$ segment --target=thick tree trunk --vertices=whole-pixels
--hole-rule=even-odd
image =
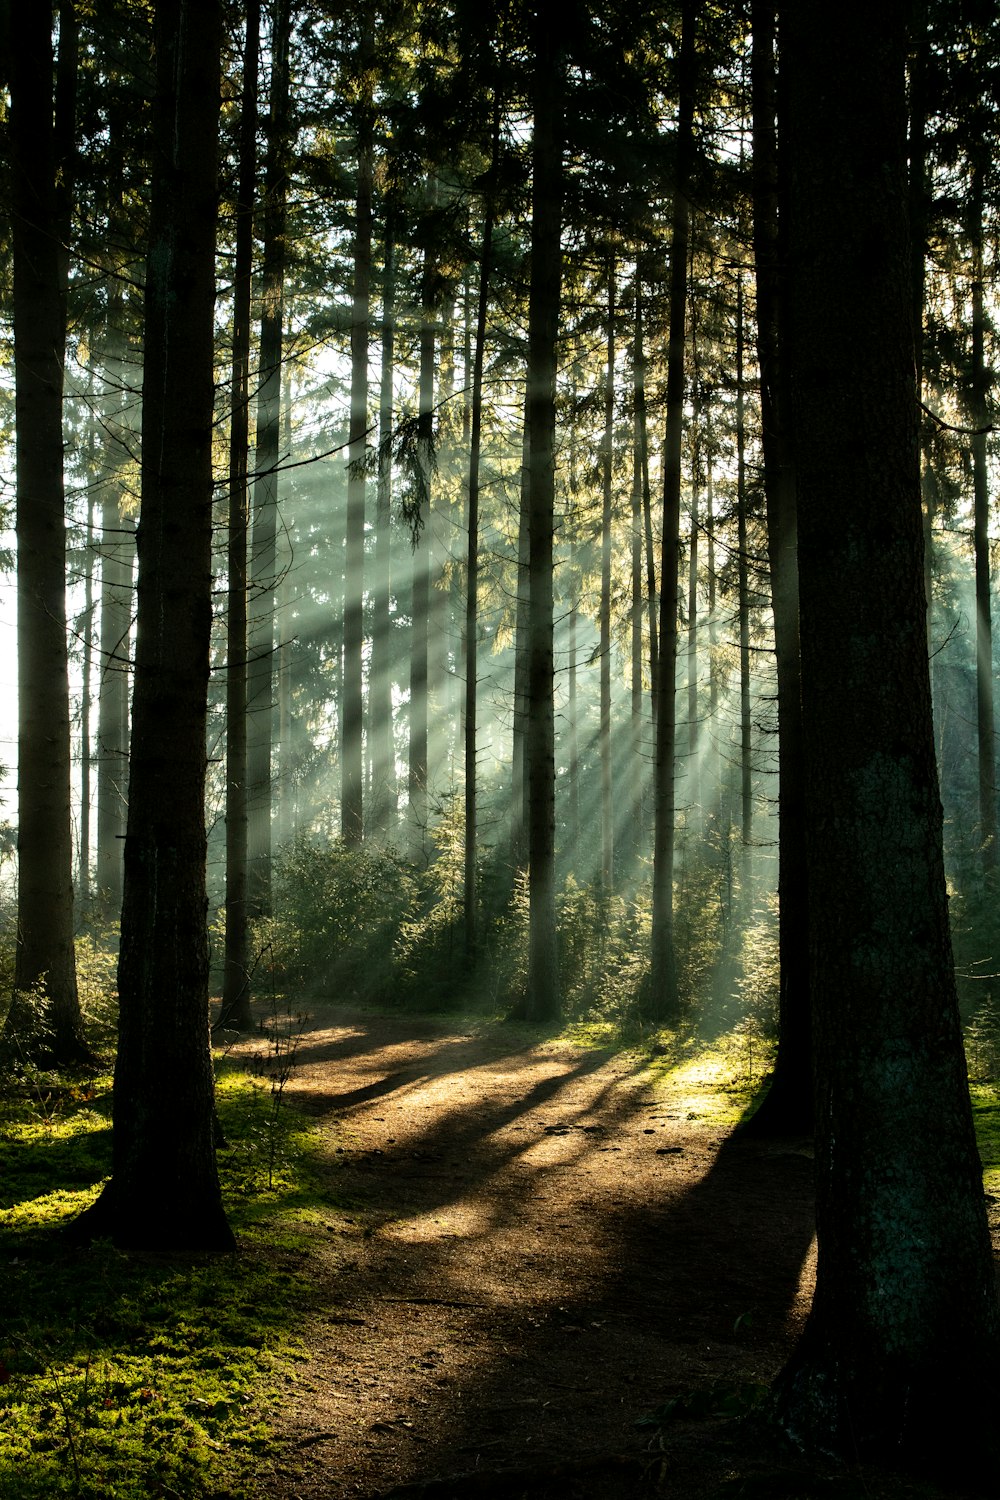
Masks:
[[[758,361],[761,374],[762,443],[777,687],[778,749],[779,1038],[775,1068],[766,1098],[745,1128],[747,1135],[807,1135],[812,1129],[813,1107],[808,951],[808,913],[804,818],[794,471],[790,451],[785,364],[781,356],[781,257],[779,241],[779,187],[774,9],[770,3],[756,3],[753,10],[754,220]]]
[[[256,148],[260,14],[260,0],[247,0],[246,12],[238,194],[236,206],[233,300],[233,333],[229,461],[226,719],[226,921],[223,993],[218,1025],[247,1031],[253,1024],[250,997],[251,970],[247,896],[248,876],[247,719],[247,597],[249,378],[254,199],[256,188]]]
[[[2,1035],[5,1050],[66,1065],[89,1061],[78,1003],[73,935],[73,849],[70,804],[71,761],[65,600],[66,554],[62,411],[65,328],[66,226],[56,192],[57,158],[53,121],[53,66],[50,7],[13,6],[10,13],[9,68],[11,102],[13,299],[15,385],[18,662],[18,897],[14,995]]]
[[[343,689],[341,705],[341,834],[347,847],[359,846],[364,833],[363,718],[363,645],[364,545],[366,478],[363,466],[368,432],[368,377],[372,233],[373,110],[370,77],[374,46],[373,24],[369,10],[363,18],[358,62],[360,95],[356,108],[357,191],[355,224],[351,340],[351,381],[347,495],[343,631]]]
[[[783,20],[782,66],[788,68],[789,234],[788,249],[789,353],[797,498],[811,973],[815,1023],[818,1269],[813,1307],[802,1338],[777,1385],[777,1413],[798,1443],[851,1457],[939,1464],[953,1482],[983,1458],[982,1484],[997,1464],[998,1315],[992,1258],[966,1078],[949,933],[926,647],[916,399],[906,203],[904,71],[908,7],[810,4],[789,7]]]
[[[248,625],[248,864],[247,905],[251,917],[270,914],[272,849],[271,824],[275,588],[277,584],[276,536],[281,422],[281,378],[283,350],[283,287],[285,270],[289,83],[290,0],[273,0],[270,94],[263,209],[262,300],[250,573],[250,617]]]
[[[529,891],[529,947],[526,1015],[538,1021],[554,1018],[560,1010],[555,898],[555,759],[553,622],[553,550],[555,479],[555,404],[561,283],[562,121],[565,63],[543,5],[534,11],[534,44],[531,265],[529,308],[526,416],[528,432],[528,653],[526,761],[528,793]]]
[[[109,1234],[122,1247],[164,1250],[229,1250],[234,1244],[221,1202],[214,1147],[213,1073],[208,1041],[208,969],[205,812],[206,728],[212,593],[212,469],[216,156],[220,75],[221,7],[211,0],[160,0],[156,13],[156,89],[150,236],[146,275],[145,362],[135,697],[119,974],[120,1020],[115,1080],[112,1179],[74,1228],[78,1238]]]
[[[689,231],[688,179],[693,145],[693,116],[696,57],[694,43],[694,5],[686,0],[682,7],[682,31],[678,78],[679,95],[671,250],[666,433],[665,437],[656,706],[656,739],[654,769],[654,847],[651,961],[646,1009],[653,1019],[670,1022],[680,1014],[673,926],[673,890],[675,839],[676,666],[678,639],[678,608],[680,507],[684,392],[685,325]]]

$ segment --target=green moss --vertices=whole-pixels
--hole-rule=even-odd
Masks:
[[[109,1090],[88,1090],[86,1098],[60,1093],[53,1109],[32,1098],[8,1106],[0,1125],[0,1251],[5,1263],[8,1316],[0,1336],[0,1493],[8,1500],[45,1500],[66,1495],[82,1500],[142,1500],[153,1494],[240,1500],[254,1493],[252,1475],[272,1443],[267,1416],[305,1352],[296,1334],[311,1297],[304,1253],[337,1213],[317,1188],[315,1137],[286,1104],[277,1107],[267,1083],[228,1069],[219,1080],[219,1113],[228,1144],[219,1154],[223,1188],[240,1247],[238,1255],[190,1260],[120,1253],[105,1242],[84,1251],[67,1249],[52,1232],[92,1200],[110,1169]]]
[[[996,1196],[1000,1196],[1000,1080],[987,1083],[979,1083],[971,1085],[973,1115],[979,1149],[984,1171],[984,1184],[987,1191]]]

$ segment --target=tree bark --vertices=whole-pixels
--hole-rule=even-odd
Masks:
[[[698,635],[698,592],[700,525],[700,483],[701,443],[698,429],[701,415],[696,352],[693,376],[690,511],[690,526],[688,556],[686,664],[688,738],[687,751],[687,809],[686,822],[689,833],[697,833],[701,820],[701,783],[699,761],[698,683],[697,639]],[[694,308],[692,304],[692,322],[694,318]]]
[[[976,681],[979,821],[979,851],[983,873],[988,887],[995,880],[997,865],[996,760],[993,679],[992,604],[989,525],[990,499],[987,459],[987,433],[990,423],[988,396],[990,381],[984,350],[985,322],[983,256],[983,167],[977,160],[973,165],[970,212],[973,247],[973,263],[971,293],[971,374],[968,403],[973,427],[978,429],[971,439],[973,461],[976,624]],[[995,899],[995,890],[985,892],[987,903]]]
[[[736,366],[737,528],[738,611],[740,666],[740,740],[742,872],[745,877],[750,873],[753,829],[752,770],[752,729],[750,663],[748,525],[746,483],[744,369],[744,304],[742,274],[737,272]]]
[[[120,1019],[114,1093],[112,1178],[96,1202],[74,1225],[77,1239],[109,1234],[120,1247],[165,1250],[229,1250],[235,1244],[223,1210],[215,1161],[213,1075],[208,1040],[208,968],[205,810],[206,732],[212,592],[212,459],[217,134],[220,90],[221,7],[212,0],[160,0],[156,10],[156,66],[150,232],[145,291],[145,360],[135,693],[119,975]]]
[[[226,718],[226,860],[225,893],[226,925],[222,1005],[217,1024],[244,1031],[252,1028],[250,944],[248,918],[247,677],[247,592],[249,383],[251,298],[260,26],[260,0],[246,0],[242,109],[239,136],[239,177],[235,210],[235,259],[233,289],[233,332],[229,461]]]
[[[389,448],[393,419],[393,378],[395,351],[395,259],[394,230],[390,211],[385,227],[382,287],[381,365],[380,384],[379,436],[373,600],[372,654],[369,688],[369,729],[373,762],[371,810],[373,829],[384,834],[394,825],[397,808],[397,793],[393,727],[390,601],[391,595],[391,522],[392,460]]]
[[[512,773],[510,841],[512,867],[516,871],[523,869],[527,859],[528,798],[527,753],[529,649],[529,521],[530,431],[527,394],[523,419],[519,495],[515,621],[515,654],[512,717]]]
[[[995,1478],[999,1311],[970,1106],[949,936],[927,658],[906,182],[904,74],[908,4],[867,7],[810,3],[788,8],[783,19],[782,66],[788,70],[789,234],[788,246],[789,356],[798,512],[800,614],[811,966],[816,1060],[817,1282],[811,1317],[775,1392],[778,1418],[801,1445],[851,1458],[941,1465],[950,1480]]]
[[[100,665],[97,724],[97,849],[96,886],[103,909],[117,920],[121,909],[124,835],[126,823],[128,768],[130,644],[133,596],[133,525],[124,513],[124,471],[131,458],[125,437],[128,405],[126,311],[123,280],[113,264],[108,273],[106,322],[103,354],[104,390],[100,403],[102,428],[106,437],[105,477],[101,489],[100,545],[101,567],[99,642]],[[120,168],[109,182],[107,234],[112,239],[122,224],[123,186]],[[120,162],[124,143],[124,123],[115,111],[109,126],[113,159]]]
[[[71,1065],[92,1060],[84,1039],[77,991],[73,927],[73,849],[70,800],[71,755],[65,599],[66,551],[62,413],[68,225],[56,185],[58,168],[68,175],[70,161],[59,162],[53,122],[53,61],[50,7],[12,6],[9,15],[9,40],[15,396],[18,661],[18,895],[14,994],[3,1032],[4,1049],[21,1056]],[[41,1013],[29,994],[41,996]]]
[[[263,207],[262,300],[250,573],[250,616],[248,628],[248,912],[252,917],[271,914],[271,816],[275,590],[277,585],[276,537],[281,421],[281,377],[283,353],[283,285],[285,272],[288,163],[290,0],[273,0],[270,92]]]
[[[675,841],[676,664],[678,643],[679,538],[684,389],[685,326],[689,229],[688,180],[693,149],[693,100],[696,60],[694,41],[694,5],[686,0],[681,13],[682,30],[678,78],[679,91],[671,249],[666,433],[665,438],[656,703],[656,739],[654,769],[654,844],[651,960],[646,1008],[651,1018],[663,1022],[677,1019],[680,1008],[673,929],[673,888]]]
[[[804,817],[794,470],[791,461],[785,362],[782,357],[781,301],[782,297],[774,8],[770,3],[755,3],[753,13],[753,128],[754,236],[758,362],[761,373],[762,447],[777,685],[778,749],[778,815],[779,981],[778,1050],[768,1094],[744,1130],[750,1136],[810,1134],[813,1118],[811,1027],[808,969],[808,904]]]
[[[529,946],[526,1015],[537,1022],[554,1018],[560,1010],[555,898],[555,764],[553,618],[553,552],[555,477],[555,406],[562,263],[561,239],[563,97],[566,65],[543,5],[536,5],[533,16],[533,82],[532,209],[526,417],[528,433],[528,653],[526,761],[528,793],[529,889]]]
[[[430,514],[434,444],[434,392],[436,329],[433,304],[434,260],[431,248],[424,250],[421,299],[421,323],[419,341],[418,435],[421,533],[413,551],[411,625],[408,790],[411,841],[418,850],[424,847],[428,809],[428,669],[431,563]]]
[[[608,261],[607,346],[604,398],[604,428],[602,452],[601,583],[599,618],[600,698],[599,705],[599,744],[601,799],[601,873],[603,889],[609,893],[614,883],[614,827],[611,692],[611,593],[614,419],[615,329],[616,308],[615,285],[615,257],[612,252]]]
[[[357,175],[351,337],[351,378],[346,527],[343,633],[343,690],[341,706],[341,835],[347,847],[358,847],[364,834],[363,717],[363,648],[364,542],[366,479],[363,465],[368,433],[368,374],[372,241],[373,145],[374,125],[370,75],[374,50],[374,31],[370,9],[366,8],[362,17],[358,64],[360,93],[355,112]]]
[[[465,806],[463,915],[466,956],[471,961],[476,955],[478,930],[477,789],[479,578],[479,514],[482,429],[482,395],[495,211],[492,172],[497,160],[500,122],[500,108],[495,101],[491,174],[485,192],[482,246],[479,262],[479,281],[471,388],[471,418],[468,492],[465,636],[464,757]]]
[[[630,642],[631,652],[630,734],[631,783],[630,800],[630,832],[633,867],[638,869],[643,848],[644,828],[643,804],[646,779],[642,756],[645,712],[645,696],[643,688],[643,624],[647,606],[643,575],[643,478],[645,470],[645,422],[640,423],[639,393],[642,386],[643,351],[641,313],[641,283],[637,266],[636,276],[633,327],[633,402],[631,524],[631,597]]]

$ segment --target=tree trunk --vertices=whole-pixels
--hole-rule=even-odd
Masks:
[[[641,284],[637,267],[633,329],[633,420],[631,514],[631,636],[630,755],[631,771],[630,790],[631,850],[634,870],[638,869],[643,847],[644,825],[643,809],[646,778],[642,756],[645,712],[645,695],[643,689],[643,624],[647,605],[643,577],[643,480],[645,460],[645,424],[640,425],[639,397],[643,358],[641,327]]]
[[[254,201],[256,186],[256,149],[260,7],[259,0],[247,0],[242,103],[239,138],[239,179],[235,209],[235,261],[233,291],[233,332],[229,467],[226,717],[226,927],[222,1005],[217,1025],[248,1031],[253,1025],[250,997],[251,970],[248,919],[247,677],[247,595],[249,376]]]
[[[686,670],[688,734],[687,807],[687,825],[690,833],[696,833],[701,823],[701,794],[699,756],[698,687],[698,662],[697,655],[701,445],[698,430],[700,418],[700,402],[697,388],[698,374],[696,366],[694,373],[695,389],[692,400],[692,439],[690,521],[690,536],[688,552]]]
[[[212,474],[216,148],[220,87],[221,6],[211,0],[160,0],[156,10],[156,67],[150,233],[145,292],[145,360],[135,697],[119,974],[120,1018],[114,1093],[112,1177],[97,1201],[74,1225],[78,1239],[108,1234],[120,1247],[162,1250],[229,1250],[235,1245],[223,1210],[215,1159],[213,1078],[208,1039],[208,968],[205,811],[206,731],[212,592]]]
[[[762,446],[777,684],[778,756],[779,1039],[775,1067],[767,1096],[744,1130],[751,1136],[809,1134],[813,1119],[810,1003],[808,969],[808,908],[804,818],[794,471],[791,458],[785,362],[781,356],[781,262],[778,207],[779,189],[774,9],[770,3],[756,3],[753,13],[754,252],[755,256],[758,360],[761,376]]]
[[[91,1061],[83,1036],[77,990],[73,933],[73,849],[70,802],[71,757],[65,600],[66,556],[62,413],[66,304],[65,224],[56,192],[57,166],[68,174],[70,162],[58,163],[53,121],[53,66],[50,7],[13,6],[10,13],[10,56],[14,361],[15,376],[18,657],[18,891],[14,996],[4,1026],[3,1048],[16,1054],[67,1064]],[[44,998],[42,1012],[28,996],[33,991]]]
[[[285,266],[288,132],[290,0],[273,0],[270,95],[263,211],[262,297],[250,577],[250,613],[248,647],[248,863],[247,904],[249,916],[269,915],[271,908],[271,773],[275,590],[277,583],[276,549],[283,329],[283,287]]]
[[[674,1021],[680,1013],[673,929],[673,890],[675,829],[676,666],[678,634],[679,537],[684,388],[685,323],[689,232],[688,180],[693,148],[693,96],[696,59],[694,43],[694,5],[688,0],[682,6],[682,32],[678,77],[679,96],[670,267],[670,294],[666,431],[664,449],[664,475],[654,777],[654,847],[651,961],[646,1009],[654,1020]]]
[[[527,396],[526,396],[522,431],[517,548],[517,587],[515,617],[515,653],[512,718],[512,780],[511,803],[511,862],[515,871],[525,866],[528,819],[528,787],[526,747],[528,724],[529,626],[529,517],[530,431]]]
[[[612,252],[608,264],[607,347],[604,399],[604,427],[602,457],[601,581],[599,619],[600,692],[599,715],[599,745],[601,788],[601,876],[604,892],[611,892],[614,879],[614,823],[611,706],[611,582],[614,420],[615,328],[616,307],[615,288],[615,258]]]
[[[553,623],[553,552],[555,476],[555,406],[561,282],[562,124],[565,62],[543,6],[536,5],[533,16],[534,39],[531,265],[529,304],[526,418],[528,431],[528,653],[526,763],[528,791],[529,891],[529,946],[526,1015],[538,1022],[556,1017],[560,1010],[555,901],[555,761]]]
[[[908,175],[912,300],[915,361],[915,380],[918,400],[923,400],[924,308],[926,296],[926,258],[929,204],[927,173],[927,64],[930,47],[925,0],[914,0],[911,28],[912,48],[909,64],[908,95]],[[924,563],[928,626],[928,650],[932,650],[933,624],[933,533],[934,507],[932,490],[928,484],[924,497]],[[929,467],[929,453],[925,458],[923,468]]]
[[[373,763],[371,816],[373,829],[384,834],[394,825],[397,808],[397,799],[392,700],[392,660],[390,609],[391,587],[391,520],[392,460],[389,445],[392,431],[395,312],[395,247],[391,212],[386,222],[382,282],[382,309],[379,438],[373,595],[372,653],[369,686],[369,730]]]
[[[363,466],[368,432],[368,373],[372,236],[373,106],[371,92],[371,70],[374,47],[373,23],[370,10],[364,10],[358,62],[360,96],[356,105],[357,188],[354,245],[353,297],[351,332],[351,380],[346,529],[343,634],[344,679],[341,707],[341,834],[347,847],[359,846],[364,832],[363,785],[363,646],[364,540],[366,480]]]
[[[95,498],[91,486],[93,478],[93,420],[88,425],[87,443],[88,447],[86,521],[84,557],[84,576],[85,592],[82,629],[83,641],[81,670],[80,743],[80,813],[78,843],[78,870],[77,893],[81,912],[88,911],[91,894],[91,867],[92,735],[92,683],[94,616],[93,570],[96,553],[94,537]]]
[[[644,347],[641,286],[636,291],[635,360],[635,390],[637,441],[640,449],[642,518],[645,560],[649,650],[650,690],[650,731],[655,740],[657,716],[657,686],[659,674],[658,599],[649,471],[649,449],[646,398],[646,360]],[[649,825],[647,806],[649,798],[649,775],[642,775],[641,836],[644,848],[648,839]]]
[[[776,1413],[797,1442],[815,1450],[941,1467],[953,1483],[983,1460],[977,1480],[995,1479],[998,1330],[996,1289],[957,1007],[948,920],[926,647],[917,419],[906,199],[904,70],[908,5],[867,8],[810,3],[788,8],[782,23],[782,65],[788,69],[789,233],[788,249],[789,355],[798,511],[800,613],[811,972],[815,1024],[818,1270],[814,1303],[805,1331],[777,1385]]]
[[[467,577],[465,623],[464,772],[465,788],[464,875],[464,933],[467,958],[471,961],[476,954],[478,915],[477,843],[478,624],[480,463],[482,434],[482,393],[494,226],[494,194],[491,180],[485,194],[482,248],[479,263],[479,283],[471,390],[471,418],[467,530]],[[494,102],[493,167],[497,160],[500,117],[499,106]]]
[[[750,679],[748,518],[747,513],[745,448],[744,355],[744,308],[742,274],[737,272],[736,380],[737,503],[738,595],[740,670],[740,734],[742,867],[744,876],[750,875],[753,831],[751,686]]]
[[[434,388],[436,333],[432,291],[435,274],[434,260],[431,249],[424,251],[419,347],[418,436],[421,536],[413,551],[410,675],[408,795],[411,839],[417,849],[424,848],[428,811],[428,678],[431,545],[429,524],[434,452]]]
[[[986,364],[984,349],[985,322],[983,260],[983,169],[978,161],[973,165],[971,203],[973,254],[971,338],[972,350],[969,408],[975,433],[971,439],[973,461],[976,622],[976,663],[979,826],[979,848],[983,871],[988,887],[995,878],[997,868],[996,761],[993,682],[992,603],[989,527],[990,499],[987,459],[987,434],[991,424],[988,398],[991,376]],[[987,901],[995,900],[995,891],[987,892]]]
[[[123,855],[127,802],[129,719],[129,678],[133,591],[133,525],[123,514],[123,473],[131,458],[124,436],[128,400],[126,366],[125,307],[122,280],[112,271],[108,278],[104,362],[104,394],[100,402],[102,427],[106,436],[106,472],[101,491],[101,579],[99,641],[100,664],[96,755],[97,765],[97,848],[96,887],[106,913],[117,920],[121,908]],[[122,181],[119,173],[109,188],[108,233],[113,236],[122,212]],[[111,125],[112,146],[122,143],[124,130],[116,118]]]

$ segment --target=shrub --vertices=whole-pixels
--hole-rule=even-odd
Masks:
[[[351,850],[340,841],[329,843],[301,837],[285,850],[276,869],[274,917],[256,925],[254,952],[267,953],[278,988],[299,984],[310,990],[373,1000],[382,995],[390,982],[393,966],[393,944],[413,901],[414,878],[396,852],[367,845]]]

